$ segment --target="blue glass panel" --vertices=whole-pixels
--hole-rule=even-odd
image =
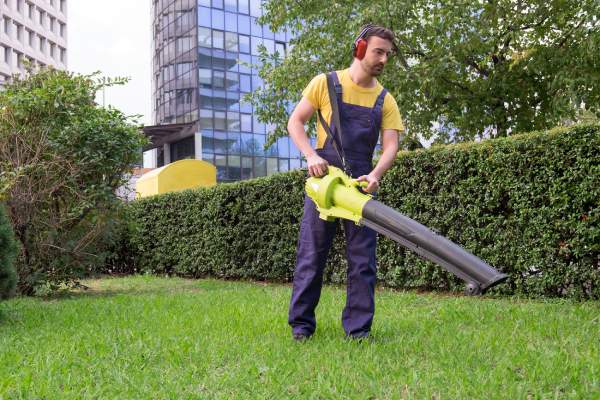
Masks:
[[[220,10],[214,9],[211,10],[212,16],[212,27],[218,29],[224,29],[224,12]]]
[[[252,59],[250,55],[246,54],[239,54],[239,59],[242,63],[239,64],[239,69],[240,73],[251,73],[251,68],[247,65],[252,63]]]
[[[215,131],[214,134],[214,151],[217,153],[226,153],[226,151],[228,147],[227,137],[227,133],[225,132],[221,132]]]
[[[251,18],[251,34],[254,36],[262,37],[262,27],[261,25],[257,23],[257,19],[255,18]]]
[[[225,30],[233,32],[237,32],[238,31],[237,20],[237,15],[233,13],[227,12],[225,14]]]
[[[241,74],[240,77],[240,90],[243,92],[250,92],[251,90],[251,76],[249,75]]]
[[[211,6],[211,1],[209,0],[199,0],[198,3],[200,6],[204,6],[209,7]]]
[[[202,130],[202,148],[203,152],[212,153],[214,150],[214,145],[213,132],[210,130]]]
[[[289,170],[289,160],[287,159],[279,159],[279,171],[281,172],[285,172]]]
[[[251,31],[250,26],[250,16],[238,15],[238,29],[239,33],[245,34],[249,35]]]
[[[241,136],[241,150],[242,154],[251,155],[253,154],[253,150],[255,146],[255,144],[253,140],[253,135],[251,134],[242,133]]]
[[[224,5],[225,10],[228,11],[237,12],[237,0],[225,0]]]
[[[228,52],[226,54],[225,60],[226,68],[231,72],[237,72],[239,67],[238,63],[238,59],[239,57],[238,53]]]
[[[301,163],[300,159],[291,159],[290,162],[290,170],[293,170],[301,168]]]
[[[222,9],[223,7],[223,0],[212,0],[212,7]]]
[[[218,69],[224,69],[225,65],[225,52],[222,50],[214,50],[212,51],[213,59],[213,68]]]
[[[246,113],[252,113],[252,106],[249,102],[241,101],[240,102],[240,111]]]
[[[245,14],[249,14],[249,5],[248,0],[239,0],[238,3],[238,12],[241,13]]]
[[[279,31],[275,33],[275,40],[285,42],[286,40],[286,36],[285,31]]]
[[[240,35],[238,36],[239,44],[239,51],[242,53],[250,53],[250,37],[245,35]]]
[[[271,30],[268,25],[264,25],[263,27],[263,31],[264,37],[270,39],[274,39],[274,34]]]
[[[289,157],[289,144],[287,140],[287,137],[281,137],[280,139],[279,137],[277,141],[279,153],[277,154],[281,157]]]
[[[198,10],[198,25],[201,26],[207,27],[211,27],[211,9],[206,7],[199,7]]]
[[[198,64],[200,68],[212,68],[212,62],[211,50],[209,49],[203,48],[199,48],[198,51],[199,53]]]
[[[228,139],[229,153],[230,154],[240,154],[241,150],[241,136],[239,133],[229,132],[227,134]]]

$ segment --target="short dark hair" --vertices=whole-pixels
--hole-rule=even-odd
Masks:
[[[372,36],[376,36],[389,41],[392,43],[392,47],[393,53],[397,51],[396,39],[394,33],[389,29],[382,26],[377,25],[373,24],[366,24],[360,31],[365,33],[362,36],[365,40]]]

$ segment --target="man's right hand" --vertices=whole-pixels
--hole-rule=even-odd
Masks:
[[[328,170],[328,162],[316,153],[307,157],[308,174],[312,177],[321,177],[327,174]]]

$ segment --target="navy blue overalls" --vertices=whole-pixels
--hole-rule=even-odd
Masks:
[[[315,309],[319,301],[325,264],[336,230],[336,222],[327,222],[321,219],[312,200],[305,195],[303,218],[301,222],[288,322],[292,328],[294,334],[312,335],[316,329]],[[376,278],[376,232],[366,227],[359,227],[353,221],[343,220],[343,225],[346,242],[346,255],[348,264],[346,304],[342,314],[342,324],[347,336],[360,337],[370,331],[375,308],[374,297]],[[381,125],[383,101],[387,91],[383,89],[372,108],[344,103],[342,99],[342,88],[336,72],[332,72],[340,114],[343,135],[342,142],[347,164],[354,178],[369,174],[372,170],[373,153],[378,139]],[[332,144],[332,138],[328,137],[322,149],[316,152],[330,164],[342,168],[340,157]],[[337,127],[331,125],[331,130],[336,134]]]

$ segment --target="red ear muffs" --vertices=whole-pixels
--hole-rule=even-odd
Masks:
[[[361,38],[356,41],[355,46],[354,53],[354,57],[359,58],[357,59],[361,60],[365,57],[367,48],[367,44],[368,44],[366,39]]]

